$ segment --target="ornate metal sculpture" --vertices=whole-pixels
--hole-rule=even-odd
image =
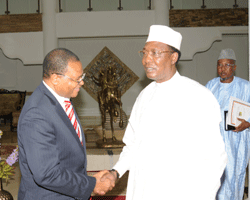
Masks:
[[[138,76],[132,71],[115,55],[105,46],[102,50],[91,62],[84,70],[86,74],[83,87],[96,101],[98,101],[101,114],[102,122],[103,139],[97,141],[97,146],[103,148],[112,148],[121,147],[125,144],[115,138],[115,130],[122,130],[126,128],[127,122],[127,117],[125,113],[122,108],[121,96],[138,80]],[[105,131],[110,129],[112,132],[112,138],[107,138]]]
[[[105,70],[101,70],[99,74],[99,78],[97,78],[93,76],[92,78],[95,83],[101,87],[101,89],[98,93],[98,98],[99,106],[101,113],[102,122],[103,138],[103,142],[107,142],[107,139],[105,131],[106,129],[105,125],[107,117],[107,114],[109,114],[110,120],[110,125],[112,132],[112,141],[114,142],[118,141],[117,140],[115,136],[113,123],[120,114],[119,127],[123,129],[124,122],[122,112],[123,114],[121,98],[121,93],[118,89],[118,84],[117,80],[116,67],[114,66],[110,66]]]

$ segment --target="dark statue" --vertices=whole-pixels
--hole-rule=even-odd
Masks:
[[[107,113],[109,115],[110,119],[110,124],[112,132],[112,143],[118,142],[115,136],[113,123],[117,118],[120,114],[119,127],[122,128],[124,124],[122,105],[121,98],[121,92],[118,88],[118,83],[117,78],[118,74],[116,73],[116,69],[115,65],[110,64],[107,68],[103,69],[100,70],[98,79],[97,77],[92,76],[92,80],[102,89],[98,92],[98,101],[101,114],[102,124],[103,138],[103,142],[106,143],[107,139],[105,131],[106,129],[105,125],[107,117]]]
[[[88,93],[92,97],[98,102],[101,114],[102,124],[102,132],[103,138],[96,141],[97,146],[101,148],[119,148],[124,146],[123,142],[118,140],[124,133],[126,127],[128,122],[126,113],[122,109],[121,96],[140,78],[130,69],[112,52],[105,46],[101,51],[88,65],[84,70],[86,74],[83,87]],[[107,138],[108,134],[109,134],[108,130],[111,130],[112,137]],[[117,134],[115,137],[115,133]]]

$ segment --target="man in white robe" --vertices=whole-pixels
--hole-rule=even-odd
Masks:
[[[160,199],[173,200],[177,199],[198,200],[214,200],[217,191],[220,185],[220,178],[226,165],[227,158],[223,141],[220,133],[219,124],[221,120],[219,104],[211,92],[203,86],[196,82],[186,77],[180,75],[176,69],[176,64],[180,56],[180,47],[182,38],[181,34],[166,26],[158,25],[152,25],[149,34],[146,44],[141,52],[142,56],[142,61],[147,77],[154,81],[145,88],[140,94],[135,102],[123,140],[126,145],[123,149],[119,159],[107,177],[111,179],[118,179],[129,169],[129,175],[126,200],[145,200]]]

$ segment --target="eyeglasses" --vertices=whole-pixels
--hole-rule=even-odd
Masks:
[[[80,82],[83,81],[84,77],[85,77],[86,73],[83,74],[79,80],[75,80],[71,78],[66,75],[58,73],[55,73],[55,74],[63,76],[77,83],[78,84],[82,83]]]
[[[168,53],[166,52],[174,53],[171,51],[150,51],[142,50],[138,52],[140,57],[142,57],[142,58],[146,56],[150,55],[151,57],[158,58],[160,57],[162,53]]]
[[[235,66],[235,64],[225,63],[221,64],[221,63],[217,65],[218,67],[222,68],[224,65],[227,69],[228,68]]]

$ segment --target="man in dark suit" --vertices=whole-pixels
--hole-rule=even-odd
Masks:
[[[93,190],[95,194],[103,195],[114,187],[114,183],[107,179],[101,181],[101,176],[109,171],[105,170],[97,173],[92,177],[88,176],[86,172],[86,164],[87,166],[85,141],[82,127],[74,109],[71,104],[70,98],[76,97],[81,87],[84,83],[83,80],[84,76],[81,62],[75,54],[66,49],[58,48],[48,53],[43,62],[43,80],[26,102],[23,108],[19,119],[18,128],[19,161],[21,173],[21,181],[18,196],[18,200],[64,200],[79,199],[88,200]]]

